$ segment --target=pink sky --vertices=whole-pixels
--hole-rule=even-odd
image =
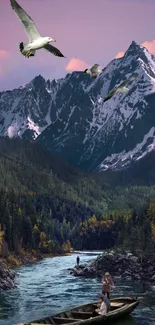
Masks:
[[[58,47],[67,58],[58,58],[43,50],[38,51],[35,58],[25,59],[18,50],[18,45],[20,41],[27,41],[26,35],[22,26],[11,8],[9,0],[0,0],[0,38],[1,42],[0,51],[0,90],[15,88],[28,82],[37,75],[40,74],[49,79],[64,77],[68,71],[84,69],[91,64],[98,63],[102,66],[106,65],[110,61],[120,52],[124,52],[133,40],[148,47],[152,53],[155,53],[155,0],[63,0],[18,0],[19,3],[35,21],[38,29],[42,36],[50,36],[58,41],[54,45]]]

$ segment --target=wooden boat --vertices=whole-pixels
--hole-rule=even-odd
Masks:
[[[26,323],[15,324],[18,325],[37,325],[41,324],[64,325],[69,324],[80,325],[100,323],[107,321],[110,321],[115,320],[119,318],[123,318],[128,315],[136,308],[139,303],[140,302],[136,299],[131,297],[125,297],[120,298],[114,298],[110,300],[111,304],[110,311],[105,315],[101,315],[93,317],[92,318],[92,313],[94,310],[95,306],[97,303],[96,302],[83,305],[71,309],[60,313],[55,315],[44,318]]]

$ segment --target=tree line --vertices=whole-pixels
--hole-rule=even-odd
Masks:
[[[62,200],[61,198],[41,195],[32,192],[23,194],[12,190],[0,190],[0,222],[1,226],[0,237],[0,243],[1,255],[6,256],[10,250],[16,254],[21,254],[23,250],[27,251],[34,250],[40,253],[52,253],[60,254],[71,249],[106,249],[115,248],[128,249],[136,254],[143,253],[145,255],[149,255],[153,254],[155,247],[155,199],[144,207],[136,211],[128,209],[124,210],[115,210],[96,214],[91,210],[74,202]]]

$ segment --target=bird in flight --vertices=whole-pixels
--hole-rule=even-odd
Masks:
[[[132,74],[132,76],[123,81],[119,86],[114,88],[113,90],[109,92],[107,96],[104,98],[103,102],[104,102],[108,101],[111,98],[117,93],[124,93],[129,91],[129,88],[125,87],[125,85],[129,82],[133,81],[134,80],[139,76],[137,75],[139,74],[136,73]]]
[[[100,68],[99,64],[94,64],[90,69],[86,69],[85,68],[84,73],[89,74],[92,78],[96,78],[103,70]]]
[[[26,45],[22,41],[19,45],[20,52],[26,57],[28,58],[30,57],[34,57],[36,53],[36,50],[43,48],[45,49],[54,55],[58,57],[64,57],[64,56],[60,51],[60,50],[50,44],[50,42],[56,42],[56,40],[50,37],[42,37],[38,31],[33,20],[32,19],[17,2],[16,0],[10,0],[10,1],[12,8],[23,25],[27,34],[29,41]]]

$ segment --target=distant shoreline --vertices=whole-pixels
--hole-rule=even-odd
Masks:
[[[103,249],[102,251],[98,250],[74,250],[72,251],[60,254],[53,254],[55,253],[48,254],[43,254],[35,252],[25,252],[24,256],[23,254],[14,255],[16,254],[12,253],[7,257],[5,258],[0,258],[0,261],[5,262],[10,269],[13,269],[20,266],[28,264],[32,264],[41,261],[42,259],[49,258],[57,257],[62,256],[69,256],[78,254],[80,255],[84,253],[86,254],[89,253],[103,253]]]
[[[4,262],[10,269],[13,269],[20,266],[28,264],[32,264],[40,261],[46,258],[50,258],[62,256],[66,256],[71,255],[71,253],[55,254],[54,253],[48,254],[35,254],[32,252],[28,252],[23,255],[21,254],[16,255],[13,253],[9,255],[9,256],[5,258],[5,257],[0,258],[0,262]]]
[[[101,253],[102,253],[106,250],[75,250],[70,253],[73,253],[77,254],[80,253],[78,254],[85,253],[92,253],[90,252],[94,253],[98,253],[96,252]]]

